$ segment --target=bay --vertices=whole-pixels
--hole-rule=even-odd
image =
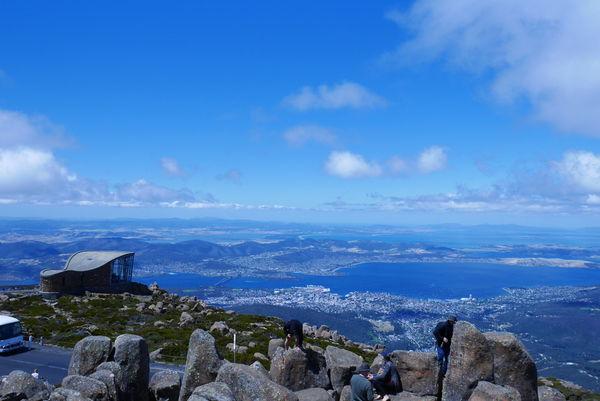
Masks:
[[[493,297],[502,294],[504,288],[518,287],[577,286],[600,285],[600,269],[512,266],[506,265],[475,263],[367,263],[340,269],[337,276],[322,276],[295,274],[290,278],[238,277],[227,278],[206,276],[193,274],[175,274],[144,277],[138,280],[148,284],[155,281],[162,287],[176,292],[214,286],[229,288],[265,289],[270,290],[279,288],[302,287],[309,285],[320,285],[342,295],[355,291],[362,292],[382,292],[414,298],[425,299],[450,299],[471,296],[479,298]]]

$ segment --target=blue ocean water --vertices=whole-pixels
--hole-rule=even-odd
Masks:
[[[366,263],[349,268],[341,269],[338,276],[317,276],[296,274],[291,279],[269,279],[258,277],[238,277],[227,279],[190,274],[180,274],[146,277],[138,279],[145,283],[157,282],[161,287],[174,291],[192,290],[215,285],[227,288],[270,289],[321,285],[336,293],[343,294],[355,291],[385,292],[420,299],[445,299],[458,298],[472,295],[479,298],[493,297],[502,294],[504,287],[578,286],[600,285],[600,269],[574,269],[543,267],[528,267],[473,263],[469,264],[447,263]]]

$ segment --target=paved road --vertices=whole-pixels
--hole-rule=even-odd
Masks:
[[[37,367],[41,376],[53,384],[60,383],[67,374],[68,367],[71,355],[71,350],[50,346],[42,346],[36,345],[33,349],[8,355],[0,355],[0,376],[5,375],[14,370],[22,370],[26,372],[31,372]],[[160,370],[171,369],[183,372],[183,367],[178,365],[172,365],[151,363],[151,375]]]

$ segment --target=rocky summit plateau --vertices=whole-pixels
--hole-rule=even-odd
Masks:
[[[139,334],[125,333],[112,337],[105,335],[87,335],[77,341],[73,349],[67,374],[60,383],[49,383],[17,369],[1,379],[0,388],[0,401],[320,401],[351,401],[349,384],[351,376],[361,363],[370,363],[372,373],[377,371],[382,362],[381,347],[354,343],[342,335],[325,327],[304,326],[306,341],[304,349],[284,349],[281,331],[256,317],[222,311],[230,320],[214,322],[208,316],[221,313],[196,299],[183,298],[183,304],[192,303],[192,308],[181,307],[181,297],[173,296],[152,285],[152,296],[172,300],[150,308],[155,314],[157,308],[168,310],[173,304],[180,315],[179,321],[163,323],[189,329],[183,376],[176,370],[162,369],[151,375],[150,364],[153,357],[150,343],[156,344],[156,337],[149,341]],[[599,396],[559,379],[539,378],[535,363],[521,342],[510,332],[482,332],[469,322],[459,321],[455,326],[448,371],[443,379],[439,375],[437,362],[434,353],[396,350],[390,356],[401,376],[404,391],[390,398],[394,401],[534,401],[599,400]],[[262,335],[252,337],[265,343],[238,345],[235,354],[226,354],[221,350],[232,350],[231,344],[223,345],[225,333],[231,333],[236,322],[244,322]],[[246,356],[241,364],[232,361],[239,353]],[[86,294],[88,301],[78,300],[83,304],[91,302],[97,295]],[[20,302],[18,297],[4,300],[4,304]],[[264,353],[254,351],[249,358],[250,349],[265,349]],[[239,338],[251,336],[247,329]],[[103,322],[96,320],[95,324],[101,327]],[[209,325],[208,329],[193,327]]]

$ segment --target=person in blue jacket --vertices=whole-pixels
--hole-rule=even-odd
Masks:
[[[457,321],[457,317],[451,314],[446,321],[437,324],[433,331],[433,335],[435,339],[436,346],[437,358],[440,370],[439,372],[441,377],[445,376],[447,369],[451,343],[453,333],[454,325]]]
[[[370,375],[370,368],[368,364],[363,363],[352,376],[350,381],[351,389],[351,401],[373,401],[375,398],[372,385],[368,378]]]
[[[370,375],[370,380],[375,390],[379,397],[396,394],[403,391],[402,386],[401,379],[397,369],[391,358],[391,353],[385,350],[382,354],[384,361],[376,375]]]

